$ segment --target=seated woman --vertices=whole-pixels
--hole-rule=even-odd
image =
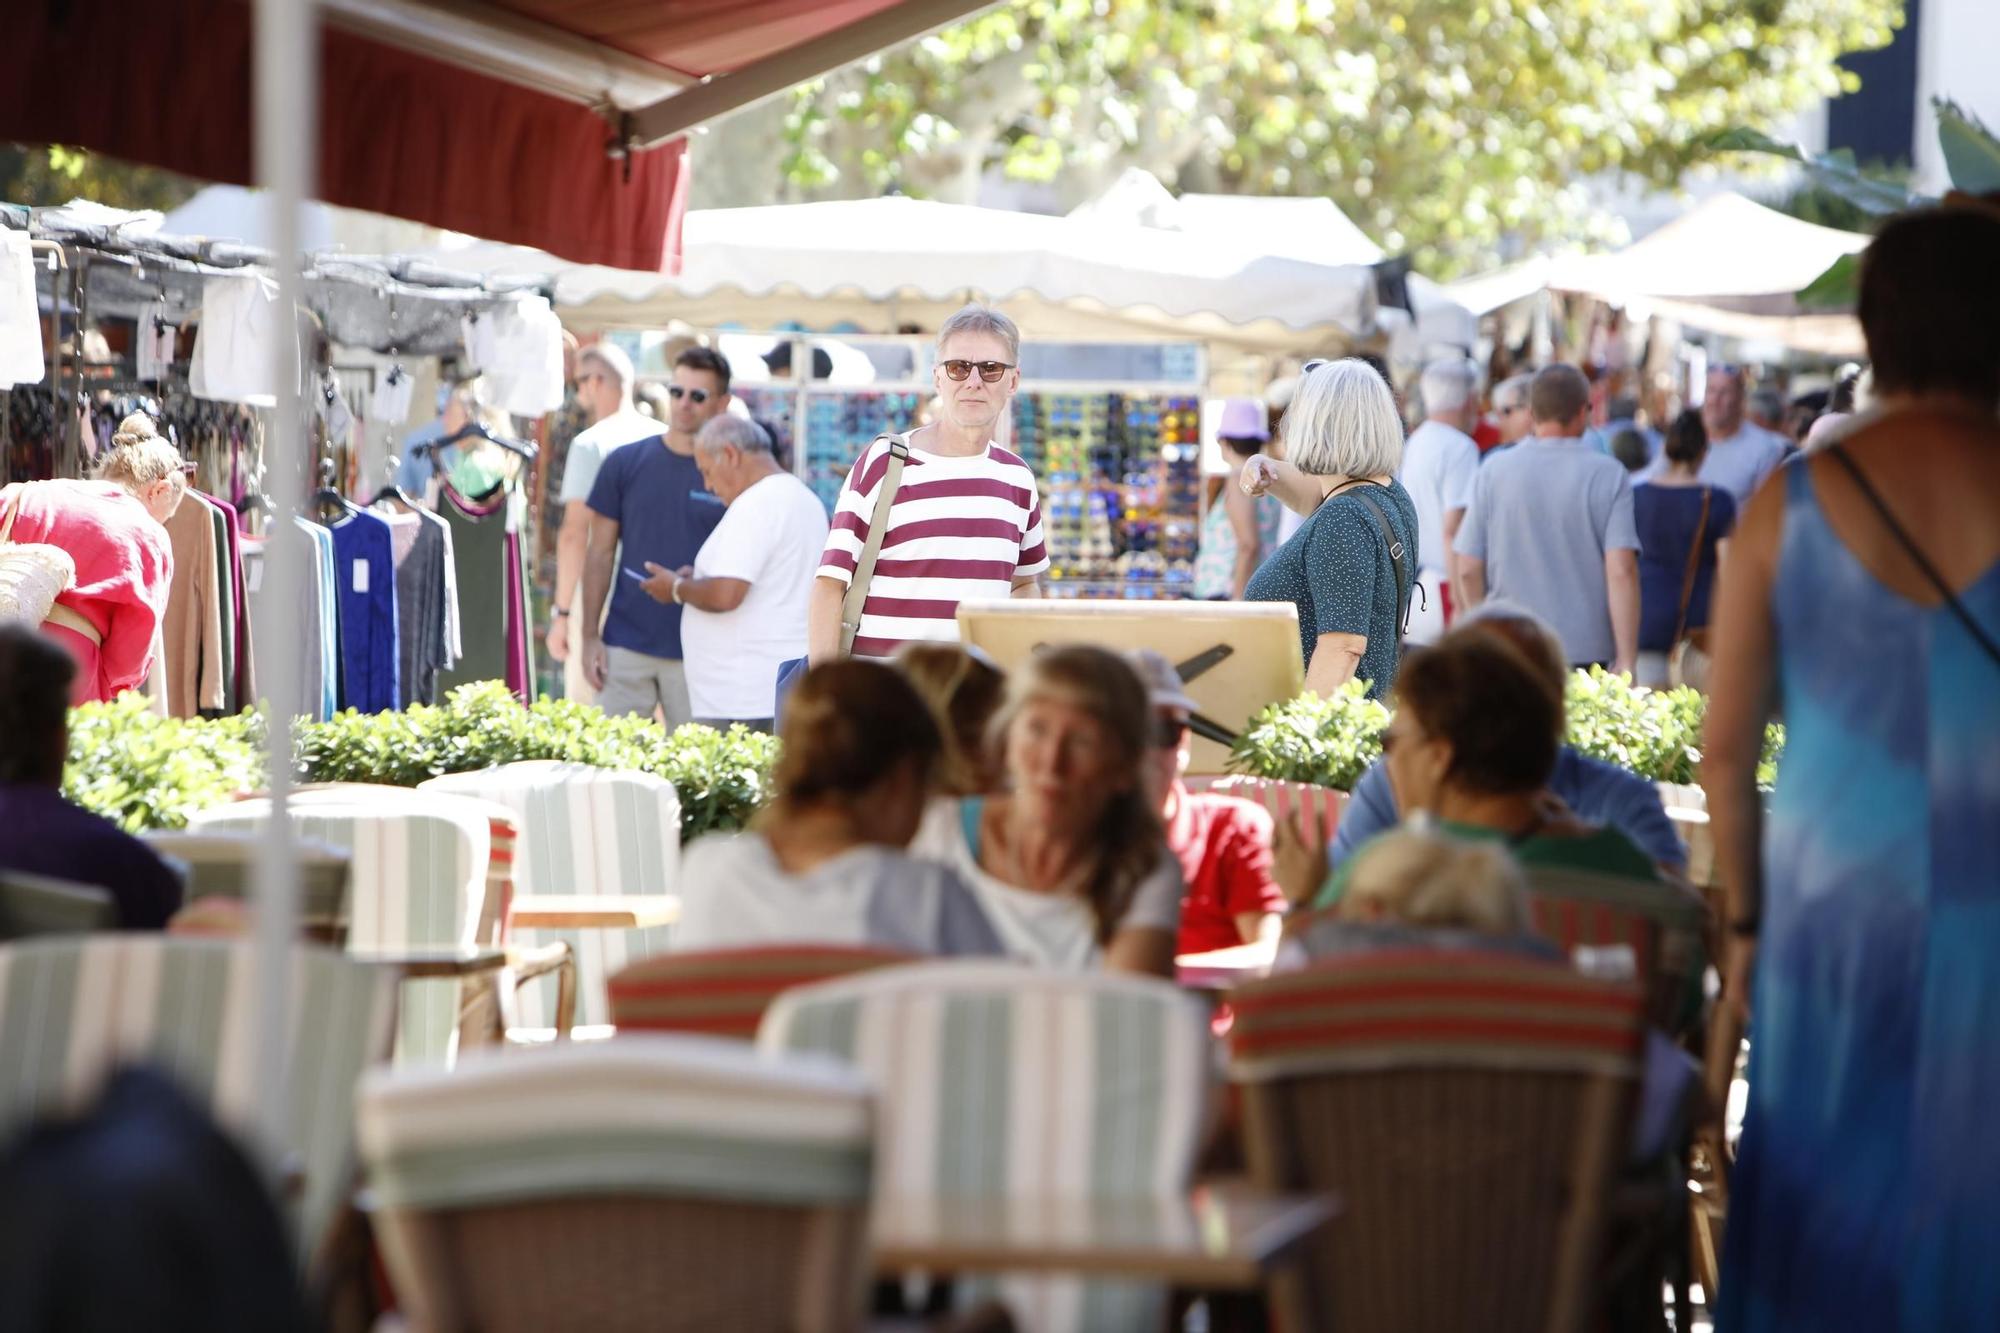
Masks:
[[[1505,841],[1523,867],[1550,866],[1655,882],[1659,876],[1651,859],[1618,830],[1581,823],[1547,791],[1562,739],[1563,703],[1552,683],[1514,645],[1486,631],[1455,629],[1432,647],[1409,652],[1395,686],[1395,714],[1381,741],[1396,803],[1405,816],[1422,811],[1436,821],[1439,831],[1462,838]],[[1317,907],[1338,903],[1365,848],[1342,864],[1312,897]]]
[[[1124,658],[1103,648],[1068,646],[1040,651],[1014,678],[996,724],[1009,786],[1003,795],[936,802],[915,845],[918,851],[956,869],[984,906],[1011,954],[1042,965],[1075,970],[1102,964],[1115,970],[1171,976],[1184,883],[1142,774],[1153,732],[1146,690]]]
[[[940,754],[940,737],[929,712],[910,684],[887,664],[857,659],[821,665],[803,676],[787,699],[772,799],[749,832],[706,836],[690,847],[681,872],[682,915],[673,940],[678,948],[701,949],[770,943],[826,943],[902,950],[925,954],[999,954],[1002,943],[978,904],[951,870],[904,853],[921,822]]]
[[[989,739],[990,724],[1004,697],[1006,675],[982,652],[968,645],[934,642],[904,644],[891,659],[929,705],[941,731],[942,753],[937,789],[943,795],[957,797],[979,795],[999,789],[1002,781],[1000,766]]]

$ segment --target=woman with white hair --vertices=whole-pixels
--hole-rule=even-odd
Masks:
[[[1244,463],[1242,487],[1254,496],[1272,490],[1287,505],[1309,516],[1303,526],[1259,568],[1245,592],[1249,601],[1291,601],[1297,608],[1307,688],[1327,695],[1358,675],[1371,697],[1382,697],[1393,683],[1417,549],[1417,518],[1413,502],[1396,478],[1405,439],[1393,394],[1378,372],[1360,359],[1308,362],[1280,430],[1286,464],[1275,466],[1261,455]]]
[[[143,683],[153,664],[157,632],[166,607],[174,562],[165,524],[180,504],[187,485],[181,456],[171,442],[158,435],[149,417],[135,412],[121,423],[98,466],[96,480],[49,480],[20,483],[0,490],[0,543],[41,544],[60,548],[75,565],[75,578],[50,609],[41,630],[68,650],[79,666],[71,685],[71,703],[102,701]]]

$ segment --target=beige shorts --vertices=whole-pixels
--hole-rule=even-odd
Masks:
[[[598,693],[597,704],[606,714],[652,716],[658,709],[669,732],[691,720],[691,706],[682,660],[657,657],[613,646],[607,646],[607,674],[604,688]]]

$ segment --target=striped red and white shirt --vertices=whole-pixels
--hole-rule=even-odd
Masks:
[[[994,444],[979,456],[943,457],[912,447],[894,500],[853,648],[855,656],[888,656],[906,641],[957,641],[956,613],[960,601],[1009,597],[1015,579],[1039,574],[1049,568],[1034,472],[1017,456]],[[839,495],[818,575],[850,584],[869,528],[877,491],[888,469],[889,445],[879,438],[858,458]]]

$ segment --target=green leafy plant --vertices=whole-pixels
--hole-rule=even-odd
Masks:
[[[1704,698],[1692,689],[1652,690],[1633,687],[1620,677],[1595,668],[1573,673],[1566,687],[1568,743],[1587,755],[1619,765],[1653,781],[1686,784],[1698,783]],[[1329,699],[1310,694],[1263,709],[1240,735],[1228,762],[1233,773],[1349,789],[1381,754],[1380,735],[1389,715],[1384,705],[1365,699],[1360,683],[1351,682]],[[1760,788],[1772,788],[1784,739],[1781,726],[1767,728],[1758,776]]]
[[[183,827],[190,813],[265,785],[262,721],[252,712],[211,721],[164,718],[151,712],[144,695],[129,693],[112,702],[86,704],[70,711],[70,753],[65,772],[64,790],[69,799],[130,831]]]

